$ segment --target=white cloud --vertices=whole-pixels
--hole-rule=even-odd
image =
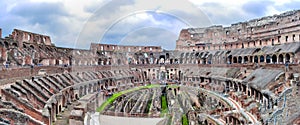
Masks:
[[[7,18],[0,19],[0,27],[9,28],[13,29],[15,27],[39,33],[50,35],[54,43],[60,46],[66,46],[73,47],[74,44],[79,44],[75,47],[88,48],[90,42],[98,42],[103,34],[110,33],[117,38],[123,36],[120,34],[125,34],[123,39],[127,39],[126,34],[131,36],[145,27],[161,28],[163,30],[167,30],[177,35],[182,28],[186,28],[189,26],[196,27],[207,26],[211,25],[209,17],[214,24],[223,24],[227,25],[259,17],[260,15],[246,11],[242,8],[244,6],[257,1],[247,0],[240,1],[232,0],[189,0],[189,2],[185,0],[153,0],[150,2],[147,0],[109,0],[86,0],[82,1],[60,0],[26,0],[22,2],[41,3],[41,2],[50,3],[60,3],[67,12],[67,15],[57,16],[45,24],[38,22],[33,23],[29,21],[29,17],[16,17],[10,13],[19,3],[19,1],[13,0],[9,1],[0,1],[0,7],[5,8],[6,11],[0,12],[0,15]],[[270,3],[263,1],[258,1],[264,4],[265,9],[263,13],[266,16],[280,13],[287,9],[277,9],[286,4],[291,4],[292,0],[279,1],[277,0],[268,0]],[[159,12],[158,15],[166,14],[166,17],[157,16],[147,13],[147,10]],[[161,37],[165,34],[155,35],[164,41],[168,41],[166,37]],[[149,34],[148,39],[156,36],[152,34]],[[142,35],[143,39],[147,39],[147,34]],[[7,25],[7,21],[11,21],[9,26]],[[175,41],[168,43],[171,44],[175,44]],[[80,41],[77,43],[73,43],[76,41]]]
[[[171,0],[159,1],[161,0],[155,0],[150,2],[147,0],[143,0],[123,1],[121,2],[115,0],[98,9],[91,17],[87,22],[78,38],[77,44],[80,46],[86,46],[86,41],[90,41],[95,42],[101,40],[102,36],[109,33],[114,34],[114,33],[120,37],[120,33],[123,33],[125,35],[131,32],[130,30],[135,30],[135,28],[139,28],[151,26],[152,27],[168,28],[168,30],[178,33],[181,28],[189,26],[207,26],[210,24],[205,15],[196,7],[192,4],[183,0],[179,0],[175,2]],[[149,14],[148,11],[156,12],[158,9],[160,13],[166,13],[166,18],[174,17],[169,20],[163,18],[153,17],[153,14]],[[171,1],[173,3],[170,6]],[[173,21],[177,19],[179,21]],[[175,40],[174,42],[171,44],[175,44]],[[180,26],[180,28],[177,27]]]

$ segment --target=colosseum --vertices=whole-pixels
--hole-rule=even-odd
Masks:
[[[94,124],[107,125],[132,125],[136,124],[163,125],[195,125],[199,124],[210,125],[234,125],[239,124],[272,125],[300,124],[300,85],[299,81],[300,65],[300,10],[294,10],[277,15],[269,16],[233,24],[227,27],[216,25],[208,27],[182,29],[178,37],[175,50],[165,50],[159,46],[132,46],[92,43],[89,49],[66,48],[55,46],[52,42],[50,36],[14,29],[10,35],[3,37],[0,29],[0,85],[0,124],[6,125],[10,124],[47,125],[90,125]]]

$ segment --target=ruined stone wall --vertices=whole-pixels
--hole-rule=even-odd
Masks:
[[[17,80],[13,78],[22,79],[27,78],[29,77],[38,75],[38,73],[41,69],[45,69],[47,74],[64,73],[66,71],[70,71],[71,68],[60,67],[50,66],[39,66],[41,67],[27,68],[20,68],[6,69],[2,69],[0,72],[0,78],[1,84],[3,84],[11,82],[11,79]]]
[[[11,38],[12,36],[13,40],[18,41],[19,45],[22,45],[23,42],[31,43],[36,44],[40,44],[49,45],[53,44],[51,42],[51,40],[49,36],[47,36],[39,34],[37,34],[29,32],[16,29],[15,28],[11,35]]]
[[[91,46],[91,50],[92,52],[103,51],[107,51],[124,52],[162,52],[162,48],[159,46],[128,46],[120,45],[104,44],[98,44],[92,43]]]
[[[176,43],[176,50],[192,51],[193,50],[209,50],[232,49],[240,48],[259,47],[269,45],[273,45],[285,43],[290,42],[295,42],[300,41],[300,31],[297,27],[299,26],[300,22],[299,15],[300,17],[300,11],[299,10],[295,11],[292,11],[277,15],[251,20],[247,22],[242,22],[233,24],[229,27],[217,26],[213,26],[205,28],[195,28],[183,29],[180,33],[179,37]]]

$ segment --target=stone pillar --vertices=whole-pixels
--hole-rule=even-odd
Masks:
[[[2,38],[2,29],[0,27],[0,38]]]
[[[248,84],[246,87],[246,94],[248,97],[249,89]]]
[[[243,65],[244,62],[244,58],[242,56],[242,60],[241,62]]]
[[[270,57],[270,63],[273,63],[272,57]]]

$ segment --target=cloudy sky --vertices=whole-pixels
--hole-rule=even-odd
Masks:
[[[231,25],[230,24],[270,15],[279,14],[286,11],[299,9],[300,0],[209,0],[127,0],[77,0],[75,3],[74,0],[22,0],[21,2],[16,0],[0,0],[0,27],[3,31],[3,36],[8,36],[15,28],[37,33],[44,34],[51,36],[52,42],[57,46],[83,48],[89,48],[90,43],[103,43],[129,45],[156,45],[161,46],[166,49],[175,49],[176,40],[181,29],[189,27],[202,27],[221,24],[227,26]]]

